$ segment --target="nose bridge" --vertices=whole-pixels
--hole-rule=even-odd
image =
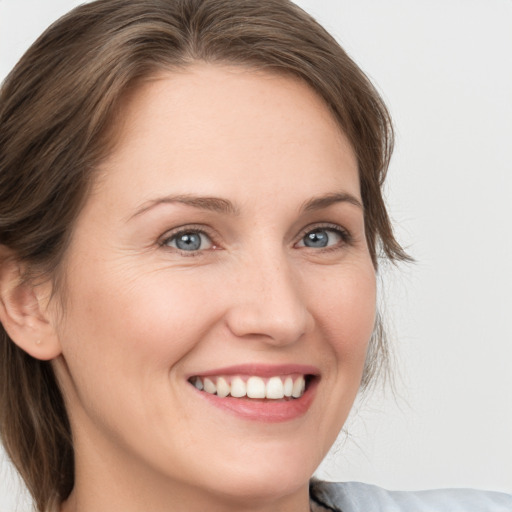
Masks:
[[[239,291],[236,302],[232,306],[229,316],[229,327],[236,336],[258,335],[275,344],[285,344],[292,343],[300,338],[307,330],[310,319],[309,312],[301,294],[299,278],[284,251],[269,250],[255,252],[241,262],[240,277],[238,281]]]

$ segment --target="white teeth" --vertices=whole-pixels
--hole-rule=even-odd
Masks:
[[[217,390],[217,395],[221,397],[225,397],[229,395],[231,390],[229,385],[226,380],[222,377],[217,378],[217,386],[216,384]]]
[[[285,380],[284,385],[284,396],[289,397],[293,396],[292,395],[293,389],[293,380],[291,377],[287,377]]]
[[[210,378],[205,378],[204,381],[204,389],[207,393],[214,394],[215,394],[217,390],[215,385],[212,380],[208,379]]]
[[[250,377],[247,382],[247,396],[250,398],[266,398],[266,388],[265,383],[262,378],[258,377]]]
[[[303,376],[298,377],[293,384],[292,397],[296,398],[300,397],[303,393],[305,388],[305,381]]]
[[[244,380],[241,376],[227,377],[194,377],[189,380],[198,390],[217,395],[222,398],[229,396],[236,398],[241,398],[246,396],[253,399],[264,399],[279,400],[288,397],[299,398],[304,394],[305,388],[305,377],[301,375],[294,378],[289,375],[285,377],[274,376],[267,379],[256,376],[252,376]]]
[[[266,398],[271,399],[282,399],[284,396],[284,387],[282,381],[279,377],[271,377],[267,383],[266,390]]]
[[[247,392],[247,388],[245,383],[240,377],[236,377],[232,380],[231,385],[231,396],[234,397],[242,397],[246,396]]]

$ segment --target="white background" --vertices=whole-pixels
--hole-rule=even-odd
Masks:
[[[301,0],[297,2],[326,26],[372,79],[390,107],[396,125],[397,146],[387,187],[390,209],[399,238],[418,262],[384,276],[385,313],[393,327],[397,395],[377,393],[358,408],[348,425],[349,437],[340,442],[319,472],[328,479],[364,481],[395,489],[413,489],[454,486],[485,488],[512,492],[512,292],[512,246],[511,237],[512,203],[512,0]],[[69,0],[0,0],[0,78],[4,77],[29,44],[54,19],[80,2]],[[12,511],[19,500],[15,479],[4,457],[0,462],[0,511]]]

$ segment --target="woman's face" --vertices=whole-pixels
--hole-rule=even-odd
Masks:
[[[79,217],[63,267],[65,274],[64,312],[54,314],[63,356],[54,362],[67,402],[75,441],[77,464],[77,491],[84,480],[149,504],[165,489],[191,505],[202,497],[227,500],[281,498],[303,492],[308,480],[336,438],[357,393],[375,317],[375,275],[366,242],[356,157],[324,103],[306,85],[293,79],[239,68],[197,64],[180,73],[164,74],[138,88],[124,103],[117,147],[101,167],[93,190]]]

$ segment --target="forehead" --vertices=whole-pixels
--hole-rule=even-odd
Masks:
[[[298,181],[314,178],[316,182],[332,188],[337,180],[353,193],[360,193],[356,158],[350,145],[326,104],[309,86],[295,78],[240,67],[199,63],[181,71],[161,73],[137,87],[124,99],[116,129],[116,147],[100,167],[100,185],[105,179],[111,181],[117,173],[122,181],[129,178],[142,194],[148,182],[165,187],[172,181],[175,188],[194,186],[194,192],[216,194],[215,185],[221,185],[224,179],[231,181],[243,181],[246,187],[256,187],[264,181],[272,181],[275,186],[288,188],[291,175]],[[176,193],[189,193],[189,189],[172,191]]]

